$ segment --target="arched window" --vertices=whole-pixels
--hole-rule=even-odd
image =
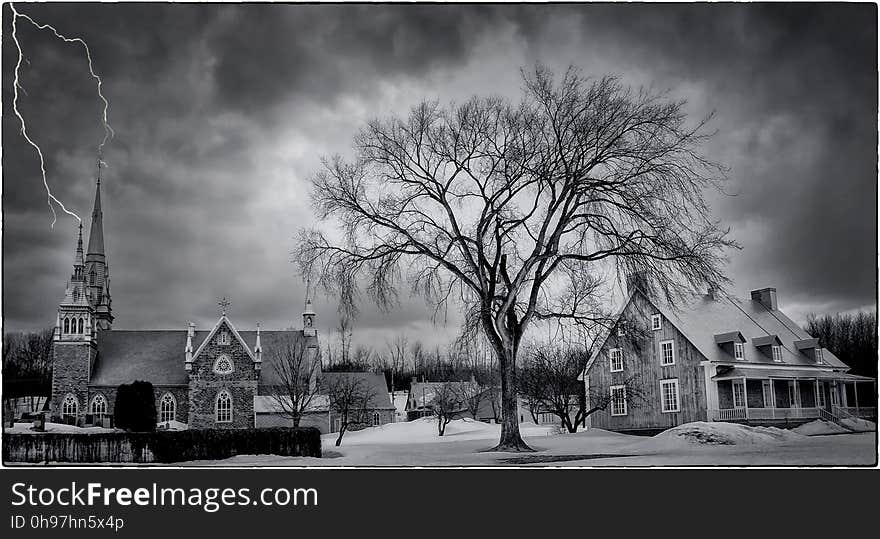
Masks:
[[[227,390],[222,390],[218,395],[216,401],[216,423],[228,423],[232,421],[232,400],[230,395]]]
[[[378,412],[374,412],[373,415],[373,426],[379,426],[380,424],[380,415]]]
[[[89,283],[92,287],[96,285],[96,273],[94,269],[93,268],[90,272],[89,277]]]
[[[232,373],[234,369],[233,363],[231,359],[225,354],[221,354],[214,362],[213,371],[219,374],[223,375]]]
[[[61,412],[63,417],[77,417],[78,413],[78,401],[75,395],[71,394],[67,394],[64,398],[62,402],[62,408]]]
[[[95,419],[100,419],[107,414],[107,401],[103,394],[98,394],[93,397],[91,405],[91,413],[97,418]]]
[[[64,327],[63,331],[65,334],[70,333],[70,321],[67,317],[66,319],[65,317],[63,327]]]
[[[176,419],[176,401],[174,397],[170,392],[166,392],[161,398],[160,403],[160,422],[175,421]]]
[[[83,318],[79,318],[78,323],[78,332],[79,334],[83,334],[84,332],[84,320]]]

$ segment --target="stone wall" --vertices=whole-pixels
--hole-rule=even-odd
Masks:
[[[188,424],[189,410],[188,386],[177,386],[155,385],[154,392],[157,422],[160,417],[160,402],[163,395],[167,392],[172,393],[176,400],[176,420]],[[117,387],[109,386],[90,386],[88,389],[88,408],[85,413],[91,414],[91,404],[92,400],[96,395],[100,394],[104,395],[107,400],[107,415],[113,418]]]
[[[94,347],[87,343],[54,343],[53,348],[52,379],[52,388],[50,408],[52,416],[61,416],[61,404],[65,396],[69,393],[75,394],[78,401],[78,415],[82,416],[86,413],[88,402],[88,384],[91,366],[95,353]]]
[[[253,428],[255,424],[253,402],[259,379],[259,372],[247,351],[235,337],[225,321],[194,360],[190,372],[188,398],[189,412],[188,416],[190,428],[200,429],[209,428],[227,429],[234,428]],[[217,397],[224,389],[232,396],[232,421],[227,423],[217,423],[215,411]],[[220,355],[226,355],[232,363],[234,369],[228,374],[220,374],[214,370],[214,363]],[[222,332],[228,332],[230,344],[221,344]]]

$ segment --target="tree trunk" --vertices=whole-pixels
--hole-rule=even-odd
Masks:
[[[294,428],[299,428],[301,419],[301,415],[297,415],[292,418],[293,429]]]
[[[520,434],[517,401],[515,364],[516,354],[515,350],[502,349],[496,351],[498,355],[501,374],[501,392],[502,424],[500,440],[497,446],[493,447],[490,451],[520,452],[529,452],[534,451],[523,440]]]

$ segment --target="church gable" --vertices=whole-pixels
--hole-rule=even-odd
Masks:
[[[227,380],[256,379],[254,355],[242,338],[226,317],[222,317],[200,345],[193,357],[191,371],[191,375],[205,379]]]

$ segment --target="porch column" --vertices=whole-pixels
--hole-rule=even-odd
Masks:
[[[854,396],[856,411],[856,416],[859,417],[859,408],[858,389],[857,391],[858,386],[858,382],[854,382],[853,384],[854,388]]]
[[[776,402],[775,389],[775,382],[773,378],[769,378],[770,386],[771,408],[771,418],[775,419]]]
[[[743,392],[745,412],[745,419],[747,420],[749,419],[748,404],[748,395],[747,380],[744,375],[742,379],[743,387]]]

